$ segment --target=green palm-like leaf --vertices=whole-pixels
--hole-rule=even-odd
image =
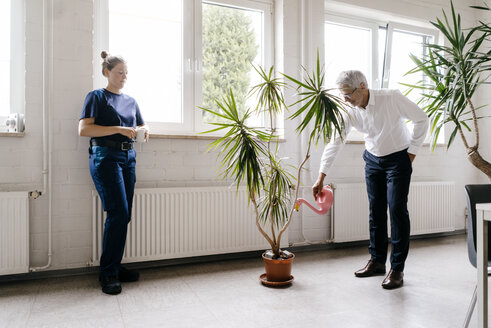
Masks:
[[[260,217],[263,224],[266,224],[270,218],[271,219],[275,227],[279,228],[283,226],[288,218],[288,211],[292,204],[292,190],[293,182],[295,179],[290,173],[281,167],[281,159],[277,159],[273,157],[266,166],[265,175],[267,177],[263,196],[260,202]]]
[[[330,90],[324,88],[323,84],[325,75],[324,69],[320,67],[319,53],[317,53],[317,62],[316,69],[311,75],[303,67],[304,75],[304,82],[300,81],[290,76],[282,74],[296,86],[300,100],[291,105],[301,104],[299,109],[288,118],[292,119],[303,115],[303,119],[297,128],[297,133],[302,133],[313,121],[313,128],[315,132],[311,134],[311,140],[317,143],[321,138],[326,144],[337,132],[341,136],[341,132],[344,128],[344,121],[342,113],[344,111],[342,99],[329,93]],[[303,87],[304,91],[300,91]]]
[[[482,32],[485,27],[473,28],[464,31],[461,25],[461,17],[456,11],[451,1],[451,14],[450,18],[443,10],[444,19],[432,23],[446,38],[448,46],[436,44],[426,44],[427,54],[421,58],[410,55],[416,66],[406,74],[422,73],[429,79],[408,86],[413,89],[418,89],[422,91],[422,97],[419,102],[431,120],[432,145],[435,149],[437,138],[443,125],[452,122],[454,127],[449,139],[447,147],[452,144],[459,128],[470,128],[465,122],[471,119],[472,112],[466,109],[477,88],[483,82],[480,73],[491,70],[491,65],[487,65],[491,59],[491,52],[484,53],[479,50],[491,32],[491,28],[487,34]]]
[[[257,67],[253,65],[254,68],[261,78],[262,82],[252,87],[249,93],[249,95],[257,94],[258,103],[255,110],[259,112],[263,112],[274,115],[280,114],[282,109],[286,107],[284,100],[282,89],[286,87],[286,84],[278,79],[273,77],[274,67],[271,67],[268,73],[260,66]]]
[[[212,123],[216,128],[203,133],[208,133],[222,130],[226,131],[225,135],[210,144],[210,149],[219,148],[223,161],[220,169],[224,168],[223,177],[232,177],[236,183],[238,188],[241,182],[245,180],[249,196],[254,195],[259,196],[264,182],[264,178],[261,169],[264,165],[261,159],[261,155],[267,155],[267,152],[262,142],[269,140],[269,135],[257,129],[250,128],[245,125],[246,120],[250,117],[252,111],[248,110],[241,116],[239,113],[232,90],[231,89],[229,95],[223,98],[222,102],[215,100],[217,105],[223,112],[223,113],[200,107],[203,110],[224,119],[225,123]]]

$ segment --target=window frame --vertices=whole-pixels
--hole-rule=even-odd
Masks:
[[[204,2],[218,5],[222,4],[226,6],[241,9],[261,11],[264,13],[263,20],[263,38],[261,41],[263,49],[262,57],[263,67],[267,70],[274,64],[273,29],[273,6],[272,2],[268,1],[238,0],[205,0]],[[202,67],[202,47],[201,40],[202,30],[201,15],[199,15],[199,22],[197,21],[195,29],[195,34],[200,36],[196,42],[196,59],[195,60],[201,69]],[[194,120],[195,124],[194,126],[196,134],[215,128],[213,125],[202,122],[202,110],[196,110]],[[202,103],[202,71],[200,68],[196,75],[195,84],[195,97],[197,105]],[[265,114],[263,121],[266,127],[269,123],[269,117]],[[202,0],[194,0],[199,4],[199,9],[196,11],[202,12]],[[222,135],[225,133],[216,133],[216,135]]]
[[[378,52],[374,52],[373,50],[378,48],[378,29],[380,25],[377,21],[371,21],[362,19],[358,19],[353,17],[347,17],[330,13],[325,15],[324,23],[331,23],[341,25],[363,28],[368,29],[372,31],[371,36],[371,57],[372,69],[368,78],[370,85],[377,85],[378,67]],[[373,31],[377,31],[375,34]]]
[[[373,89],[387,88],[390,80],[390,70],[392,50],[392,39],[394,31],[409,33],[419,34],[433,37],[435,43],[439,42],[440,33],[435,29],[428,28],[415,25],[400,23],[388,20],[376,19],[371,19],[361,16],[353,16],[329,12],[325,12],[324,23],[332,23],[336,24],[364,28],[369,28],[372,32],[372,47],[371,52],[372,60],[371,78],[366,77],[371,83]],[[379,29],[386,26],[386,42],[383,55],[378,52]],[[347,143],[364,143],[363,134],[353,129],[347,138]],[[379,56],[382,55],[385,57],[382,62],[383,67],[381,80],[380,82],[378,76]],[[428,144],[431,136],[428,134],[424,143]],[[441,145],[446,143],[446,140],[436,144]]]
[[[25,114],[25,90],[26,84],[25,57],[25,32],[26,28],[25,23],[25,0],[10,0],[10,42],[8,51],[10,52],[10,76],[9,87],[10,101],[8,110],[0,113],[0,122],[5,122],[9,114],[18,113]],[[1,113],[7,113],[7,117],[3,114]]]
[[[415,34],[429,36],[433,37],[434,41],[437,42],[439,35],[437,29],[432,29],[426,28],[405,24],[390,21],[386,23],[387,29],[387,39],[385,48],[385,52],[387,55],[384,61],[384,66],[383,70],[384,74],[384,78],[387,73],[389,78],[381,80],[382,83],[381,88],[387,88],[389,84],[390,79],[390,75],[392,48],[392,44],[393,34],[396,30],[396,32],[410,33]],[[389,51],[386,50],[389,49]]]
[[[204,131],[210,130],[215,126],[202,122],[202,110],[198,109],[202,101],[202,0],[183,0],[182,43],[183,50],[182,67],[182,123],[170,123],[145,121],[150,128],[152,134],[184,136],[194,136]],[[263,52],[262,56],[264,67],[270,67],[274,62],[273,0],[211,0],[204,2],[244,9],[263,11]],[[109,0],[94,0],[94,50],[93,54],[94,88],[105,86],[106,81],[101,72],[101,61],[100,54],[102,50],[108,49],[109,41]],[[213,134],[217,136],[224,135],[218,132]],[[145,108],[141,110],[144,117]]]

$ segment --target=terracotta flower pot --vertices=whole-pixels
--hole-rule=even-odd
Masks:
[[[262,253],[262,257],[265,264],[266,274],[266,280],[269,282],[291,282],[293,278],[291,274],[292,269],[292,265],[295,255],[291,253],[291,257],[284,259],[283,258],[277,259],[272,259],[265,256],[266,253]]]

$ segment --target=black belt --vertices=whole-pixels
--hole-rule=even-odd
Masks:
[[[110,140],[100,139],[91,139],[90,144],[92,146],[104,146],[114,148],[125,151],[133,149],[133,142],[118,142]]]

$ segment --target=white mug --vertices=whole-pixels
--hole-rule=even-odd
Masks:
[[[139,128],[137,128],[137,134],[135,140],[137,142],[145,142],[145,135],[146,129],[141,127]]]

